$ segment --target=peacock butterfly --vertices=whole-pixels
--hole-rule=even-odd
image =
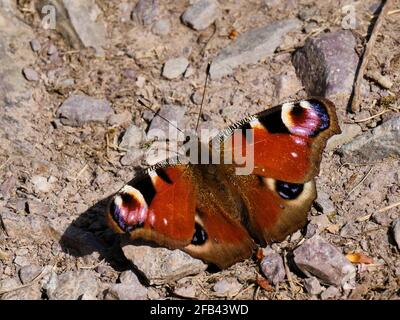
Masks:
[[[173,249],[181,249],[193,256],[223,268],[250,257],[257,245],[283,240],[288,235],[305,225],[307,214],[316,195],[314,177],[318,174],[322,153],[328,138],[340,132],[333,103],[323,98],[316,97],[301,101],[285,103],[247,118],[224,130],[206,147],[202,146],[199,150],[209,149],[207,155],[215,154],[215,140],[219,147],[220,163],[182,163],[177,160],[165,161],[150,168],[123,187],[112,199],[107,210],[107,220],[111,228],[118,233],[128,233],[131,239],[140,239]],[[237,160],[247,151],[253,149],[252,165],[250,174],[237,174],[237,170],[247,165]],[[242,138],[239,144],[235,143],[238,131]]]

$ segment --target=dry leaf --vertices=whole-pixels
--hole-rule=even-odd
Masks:
[[[230,31],[229,36],[228,34],[229,39],[233,40],[237,38],[238,34],[238,32],[234,29]]]
[[[264,290],[269,291],[273,291],[273,289],[268,280],[261,276],[258,276],[257,274],[256,281],[257,285],[264,289]]]
[[[256,260],[260,262],[261,261],[263,260],[265,256],[264,257],[264,252],[262,248],[258,248],[257,252],[256,253]]]
[[[362,253],[350,253],[346,255],[346,258],[351,262],[355,264],[370,264],[374,263],[374,259]]]

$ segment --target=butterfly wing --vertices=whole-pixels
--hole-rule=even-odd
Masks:
[[[224,197],[218,193],[217,188],[211,188],[203,178],[202,172],[208,169],[203,165],[196,166],[186,165],[175,165],[149,170],[147,174],[132,181],[118,192],[110,203],[107,217],[109,225],[118,233],[129,233],[131,239],[143,239],[172,249],[179,248],[194,256],[224,268],[251,256],[255,245],[247,231],[238,220],[231,217],[228,204],[221,205],[220,197]]]

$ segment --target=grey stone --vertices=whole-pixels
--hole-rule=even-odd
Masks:
[[[180,77],[185,71],[189,65],[189,61],[184,57],[177,57],[179,58],[170,59],[166,61],[163,67],[162,76],[170,80]]]
[[[44,268],[36,265],[29,265],[22,267],[19,271],[19,277],[22,283],[22,284],[26,284],[30,282],[34,279],[42,272],[43,269]]]
[[[290,96],[295,94],[300,90],[302,89],[302,85],[297,76],[293,67],[292,66],[289,70],[282,74],[278,76],[275,80],[275,90],[274,94],[277,101],[277,103],[281,102],[286,98],[290,97]]]
[[[351,31],[345,30],[336,32],[324,34],[316,38],[308,38],[303,48],[296,52],[293,59],[293,63],[300,78],[308,94],[319,96],[324,96],[334,100],[338,103],[340,97],[344,97],[346,102],[351,93],[354,81],[356,69],[358,64],[358,56],[355,51],[356,41]],[[340,105],[344,110],[344,105]]]
[[[327,151],[331,151],[351,141],[358,135],[362,132],[362,130],[360,126],[356,124],[341,124],[340,126],[342,131],[341,134],[335,135],[330,138],[327,143],[326,150]]]
[[[128,245],[124,245],[122,249],[126,258],[132,262],[137,268],[148,280],[152,284],[162,284],[177,280],[178,280],[189,275],[194,275],[203,271],[208,267],[202,261],[194,258],[180,250],[170,250],[165,248],[142,246]]]
[[[392,230],[393,232],[393,236],[398,247],[400,250],[400,219],[397,219],[393,224]]]
[[[125,111],[119,114],[112,114],[108,119],[108,124],[112,126],[122,126],[126,125],[130,123],[132,119],[132,116],[130,112],[129,111]]]
[[[155,19],[159,13],[159,5],[157,0],[139,0],[134,9],[132,12],[132,19],[137,21],[143,25],[147,26],[148,25],[152,24]]]
[[[58,233],[54,227],[52,220],[50,220],[44,217],[33,215],[29,215],[25,216],[20,214],[13,213],[8,211],[1,212],[2,218],[6,231],[8,235],[11,239],[18,239],[33,240],[39,244],[50,240],[51,239],[55,240],[59,239],[60,233]]]
[[[48,296],[50,300],[74,300],[81,299],[84,295],[86,299],[90,299],[95,300],[98,292],[99,288],[96,278],[93,271],[89,270],[83,270],[79,271],[70,271],[63,273],[56,278],[55,285],[49,286],[46,291]]]
[[[51,56],[52,55],[54,55],[58,53],[58,49],[57,48],[54,44],[50,44],[47,51],[47,54]]]
[[[192,298],[192,299],[196,297],[196,289],[194,286],[190,285],[186,286],[185,286],[177,288],[174,290],[174,294],[179,296],[182,297],[188,298]]]
[[[94,0],[74,1],[76,0],[63,0],[63,4],[69,16],[71,24],[83,45],[86,47],[93,47],[98,55],[103,55],[103,47],[107,44],[106,33],[107,33],[105,25],[101,17],[102,12]]]
[[[220,296],[225,296],[230,297],[236,295],[241,290],[242,286],[237,280],[236,278],[227,278],[225,279],[220,280],[213,285],[213,289],[216,294]]]
[[[139,281],[136,275],[131,271],[126,271],[120,274],[120,283],[114,284],[109,290],[106,299],[110,299],[114,298],[120,300],[147,300],[147,290]]]
[[[143,158],[145,153],[142,149],[136,148],[130,148],[128,152],[122,157],[120,161],[122,165],[127,166],[129,166],[138,165]]]
[[[311,277],[304,280],[304,286],[308,293],[313,295],[317,295],[321,293],[322,289],[322,288],[317,278],[313,277]]]
[[[345,162],[363,163],[376,161],[384,159],[388,157],[400,157],[400,116],[395,116],[374,129],[370,132],[363,133],[349,143],[344,145],[338,150],[342,155]]]
[[[37,52],[41,50],[41,46],[40,42],[36,39],[32,39],[30,42],[31,47],[34,52]]]
[[[17,287],[21,286],[21,282],[19,281],[18,277],[13,277],[15,278],[10,278],[0,281],[0,291],[10,290],[11,291],[0,296],[0,300],[37,300],[41,299],[41,289],[39,284],[33,284],[28,287],[19,289],[17,290],[13,290]]]
[[[282,256],[268,247],[264,252],[264,257],[260,264],[261,270],[269,282],[275,285],[281,282],[285,279],[286,274],[283,262]]]
[[[182,22],[186,25],[196,30],[203,30],[210,26],[218,17],[220,15],[220,11],[218,3],[216,0],[200,0],[197,1],[186,9],[182,16]]]
[[[358,235],[360,231],[357,228],[354,222],[348,222],[341,228],[340,232],[340,236],[344,238],[352,238]]]
[[[356,273],[356,269],[345,257],[338,249],[318,236],[317,235],[305,241],[301,246],[294,250],[294,260],[296,264],[302,272],[309,276],[313,275],[320,279],[323,282],[327,284],[338,285],[336,286],[343,285],[354,280]]]
[[[169,136],[169,132],[174,135],[178,133],[178,130],[172,126],[171,127],[169,121],[177,127],[182,130],[185,128],[186,122],[185,112],[185,108],[177,105],[162,105],[159,111],[150,124],[148,134],[147,133],[148,138],[152,138],[153,136],[151,131],[157,129],[164,133],[165,137]],[[171,140],[177,140],[173,137],[168,137]]]
[[[17,17],[17,11],[13,6],[6,10],[2,7],[0,9],[0,27],[1,31],[0,42],[0,105],[8,107],[18,106],[27,101],[31,98],[32,91],[21,70],[30,65],[33,65],[35,61],[35,56],[30,47],[29,42],[34,37],[32,29]]]
[[[321,232],[327,228],[331,223],[328,218],[327,214],[319,214],[321,215],[311,216],[310,219],[310,223],[308,224],[312,224],[316,226],[316,232],[320,233]]]
[[[152,31],[154,34],[162,36],[168,35],[170,33],[171,29],[170,23],[168,19],[160,19],[153,24]]]
[[[315,204],[318,210],[323,213],[327,215],[334,213],[336,210],[336,209],[333,202],[331,201],[330,196],[326,193],[322,191],[318,191],[317,195],[317,199],[315,200]]]
[[[86,123],[91,122],[106,122],[109,117],[114,113],[108,101],[103,99],[96,99],[82,94],[77,95],[73,95],[66,99],[57,111],[57,115],[61,118],[61,122],[65,125],[76,126],[80,126]]]
[[[20,266],[18,267],[22,267],[29,266],[31,264],[31,260],[27,256],[23,255],[17,255],[14,259],[13,261],[15,265]]]
[[[11,193],[15,188],[17,181],[17,180],[14,175],[12,175],[4,180],[0,186],[0,199],[5,198],[5,199],[11,196]]]
[[[135,125],[131,124],[128,128],[124,134],[122,138],[121,143],[118,145],[122,148],[127,149],[134,149],[139,148],[142,141],[143,141],[144,137],[145,134],[143,130]]]
[[[31,182],[32,182],[35,193],[47,193],[51,191],[52,189],[52,184],[49,180],[48,178],[41,176],[36,175],[31,178]]]
[[[127,22],[130,20],[131,14],[133,8],[131,3],[123,2],[118,4],[119,14],[119,18],[121,22]]]
[[[331,299],[339,296],[340,294],[340,293],[339,289],[334,286],[331,286],[326,289],[326,290],[321,293],[321,299],[324,300]]]
[[[284,35],[293,30],[300,28],[301,24],[299,20],[295,19],[288,19],[279,21],[260,28],[251,30],[239,36],[237,40],[221,51],[218,55],[212,62],[210,68],[210,77],[213,79],[217,79],[229,74],[233,73],[233,69],[239,66],[256,63],[272,54],[281,43]]]

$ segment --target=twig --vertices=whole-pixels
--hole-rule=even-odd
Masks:
[[[393,0],[385,0],[384,5],[383,3],[382,8],[376,21],[361,59],[362,59],[361,63],[357,71],[356,80],[354,84],[352,97],[351,104],[351,111],[355,112],[359,111],[359,100],[361,88],[361,83],[364,77],[365,70],[367,66],[369,58],[371,54],[378,35],[378,32],[386,15],[392,1]]]
[[[78,268],[81,269],[94,269],[101,265],[106,260],[102,259],[101,261],[96,264],[92,266],[82,266],[78,265]]]
[[[396,10],[389,11],[387,14],[388,16],[394,14],[400,13],[400,9],[396,9]]]
[[[7,159],[4,163],[0,165],[0,170],[4,168],[11,160],[11,157]]]
[[[379,113],[369,117],[362,119],[353,121],[355,122],[353,123],[359,123],[367,121],[373,119],[382,115],[386,113],[392,111],[390,110],[384,110],[380,112]]]
[[[285,270],[289,283],[292,293],[293,291],[294,293],[296,288],[293,282],[292,276],[288,266],[286,254],[286,251],[284,251],[283,256]]]
[[[234,300],[238,299],[236,298],[238,297],[244,293],[248,291],[256,285],[254,283],[250,285],[236,294],[236,295],[231,298]]]
[[[378,210],[377,212],[380,213],[387,211],[395,207],[400,206],[400,201],[395,203],[390,205]]]
[[[347,197],[357,188],[365,181],[371,172],[373,168],[372,166],[367,173],[360,182],[355,185],[347,194]]]

